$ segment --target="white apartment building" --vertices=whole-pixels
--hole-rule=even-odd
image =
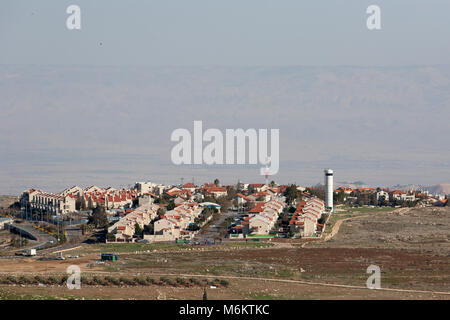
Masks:
[[[65,214],[76,211],[76,204],[77,196],[70,194],[62,195],[64,194],[59,194],[47,193],[39,190],[29,189],[31,190],[24,191],[21,196],[19,202],[20,200],[21,207],[27,210],[36,210],[42,212],[48,213],[52,215],[60,215]]]
[[[249,227],[253,234],[261,235],[265,235],[269,234],[272,229],[275,225],[278,219],[280,213],[282,212],[285,205],[285,197],[275,197],[274,199],[268,202],[263,205],[263,211],[250,217],[249,221]]]
[[[150,224],[151,221],[157,217],[157,211],[160,206],[150,203],[148,203],[138,208],[132,212],[122,218],[112,226],[108,228],[108,233],[114,234],[116,242],[134,242],[135,225],[138,224],[140,228],[144,229],[144,226]]]
[[[187,231],[190,224],[194,222],[197,217],[202,213],[203,209],[197,203],[189,202],[185,202],[185,203],[168,212],[159,220],[154,223],[154,235],[145,235],[144,238],[150,241],[173,241],[179,239],[191,239],[195,233]]]
[[[302,237],[311,237],[316,234],[316,232],[318,225],[318,221],[321,217],[325,210],[325,202],[317,198],[309,198],[311,199],[304,200],[299,203],[297,208],[294,214],[289,223],[291,230],[297,233]]]

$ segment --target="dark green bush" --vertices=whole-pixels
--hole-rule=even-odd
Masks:
[[[124,278],[126,277],[121,277],[120,280],[120,282],[126,285],[133,286],[136,284],[132,279]]]
[[[60,284],[63,285],[65,285],[67,283],[68,277],[67,275],[63,275],[60,280]]]
[[[158,283],[152,278],[151,277],[147,277],[146,280],[148,284],[153,284],[153,285]]]
[[[81,279],[81,283],[85,285],[92,285],[93,283],[93,282],[90,278],[84,277],[82,275]]]
[[[20,284],[31,284],[32,282],[33,281],[29,278],[23,275],[19,277],[18,282]]]
[[[105,279],[105,281],[109,282],[111,284],[116,285],[120,285],[120,281],[115,278],[114,278],[110,276],[106,276]]]
[[[93,279],[92,279],[95,284],[100,285],[104,285],[105,283],[103,279],[97,276],[94,276]]]
[[[7,279],[8,283],[13,284],[17,284],[17,279],[15,277],[11,276],[7,276],[6,281]]]
[[[170,279],[165,277],[161,277],[160,280],[163,283],[167,283],[165,284],[172,286],[176,284]]]
[[[144,279],[136,277],[136,278],[133,279],[135,283],[139,284],[137,285],[146,286],[147,284],[147,283],[146,279]]]
[[[55,285],[59,283],[59,282],[57,278],[53,276],[49,276],[47,279],[46,283],[49,285]]]
[[[195,285],[200,286],[201,286],[201,283],[198,279],[194,278],[190,278],[189,281]]]
[[[46,281],[42,276],[38,275],[37,274],[34,278],[34,280],[38,283],[44,284]]]
[[[221,281],[220,279],[220,285],[226,287],[230,286],[229,285],[229,282],[226,280],[222,279]]]

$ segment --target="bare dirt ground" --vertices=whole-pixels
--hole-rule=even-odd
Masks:
[[[343,221],[338,233],[326,242],[322,241],[311,242],[308,246],[315,247],[327,247],[332,248],[341,247],[376,248],[409,249],[429,251],[448,257],[450,253],[450,207],[445,207],[441,208],[435,207],[429,207],[427,208],[416,208],[397,210],[393,212],[376,214],[371,214],[353,218],[347,218]]]
[[[18,197],[16,196],[10,196],[0,195],[0,208],[7,208],[12,204],[17,201],[18,201]]]
[[[218,300],[233,299],[240,300],[263,299],[271,300],[276,299],[388,299],[447,299],[441,295],[424,293],[396,292],[362,289],[356,289],[329,287],[290,283],[273,283],[266,281],[257,282],[252,280],[236,280],[227,288],[207,289],[208,300]],[[0,286],[0,298],[7,299],[63,299],[118,300],[137,299],[141,300],[150,299],[185,299],[200,300],[203,296],[203,288],[191,288],[151,286],[143,287],[103,287],[85,286],[78,290],[70,290],[63,286],[28,287],[8,286]]]
[[[5,230],[0,230],[0,250],[2,250],[6,245],[7,247],[9,243],[13,236],[9,231]]]
[[[228,288],[208,289],[208,299],[450,299],[449,218],[449,208],[423,208],[379,213],[357,213],[355,218],[342,214],[344,220],[327,241],[283,241],[270,246],[245,243],[192,249],[169,244],[159,246],[138,244],[128,245],[85,245],[65,253],[66,257],[72,254],[79,254],[80,258],[61,261],[39,261],[33,258],[19,259],[0,259],[0,277],[7,275],[63,274],[68,266],[74,264],[80,267],[83,275],[136,276],[150,276],[156,278],[167,275],[185,277],[193,276],[226,278],[230,283]],[[203,288],[190,288],[149,285],[133,287],[105,286],[83,286],[81,290],[69,290],[63,286],[36,286],[0,285],[0,298],[84,299],[202,299]],[[381,285],[383,290],[370,290],[365,287],[368,276],[367,267],[373,264],[381,267]],[[118,252],[120,261],[96,264],[101,252]]]

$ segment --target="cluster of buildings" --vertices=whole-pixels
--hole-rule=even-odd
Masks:
[[[87,210],[92,209],[100,205],[104,206],[107,210],[112,209],[118,209],[131,208],[134,200],[143,193],[136,189],[128,189],[102,188],[93,186],[83,189],[77,186],[75,186],[58,193],[50,193],[35,189],[30,189],[23,192],[19,200],[21,205],[22,209],[31,212],[35,210],[57,216],[75,212],[82,210]]]
[[[268,201],[258,201],[254,203],[254,207],[248,211],[248,215],[243,216],[239,221],[230,227],[230,233],[235,236],[243,237],[249,234],[252,235],[269,235],[275,226],[277,221],[285,206],[285,197],[277,195],[272,197],[272,199]],[[237,196],[241,198],[241,194]],[[245,201],[251,201],[250,199]]]
[[[387,189],[364,187],[366,188],[353,188],[344,186],[335,190],[335,193],[343,193],[349,197],[358,197],[366,195],[369,196],[373,196],[379,201],[386,201],[386,202],[394,200],[401,201],[415,201],[419,198],[425,195],[427,196],[430,194],[426,191],[410,191],[406,192],[401,190],[391,190]]]
[[[75,186],[60,193],[63,195],[68,195],[78,200],[80,205],[80,209],[92,209],[100,205],[104,206],[106,210],[128,208],[132,207],[133,203],[142,193],[137,189],[118,189],[110,187],[108,188],[102,188],[94,186],[85,189]]]
[[[114,237],[107,238],[107,242],[133,242],[137,239],[136,234],[136,225],[142,230],[148,225],[153,224],[153,234],[143,234],[142,239],[147,242],[155,242],[184,240],[191,240],[196,235],[197,231],[191,228],[192,225],[197,225],[197,220],[203,213],[204,207],[215,207],[220,209],[219,205],[212,203],[206,203],[186,202],[176,207],[172,210],[166,211],[160,215],[157,210],[165,206],[149,202],[140,206],[133,210],[126,210],[130,211],[112,226],[108,228],[108,233]],[[209,221],[204,219],[203,224]]]
[[[277,231],[285,231],[283,227],[278,230],[274,230],[276,225],[286,204],[286,198],[282,195],[288,186],[280,186],[276,188],[260,184],[262,185],[249,185],[255,192],[249,195],[237,194],[236,201],[238,206],[242,206],[252,202],[255,205],[248,211],[248,215],[243,216],[237,223],[232,224],[230,230],[231,236],[260,235],[265,235],[277,233]],[[312,196],[305,192],[305,188],[297,187],[298,191],[303,192],[303,200],[298,203],[295,212],[289,214],[289,219],[287,228],[289,232],[301,237],[313,237],[323,230],[323,224],[319,224],[319,220],[326,211],[331,212],[334,210],[333,201],[333,170],[329,169],[324,169],[325,185],[325,201]]]
[[[158,220],[154,222],[154,235],[144,235],[144,240],[148,240],[149,242],[183,240],[190,240],[196,235],[196,231],[190,229],[189,226],[196,224],[196,219],[202,214],[204,207],[194,202],[187,202],[178,206],[172,210],[168,211]]]
[[[65,195],[61,194],[48,193],[41,190],[30,189],[23,192],[19,200],[21,207],[24,211],[29,212],[35,211],[48,213],[52,215],[60,215],[65,214],[76,211],[76,203],[77,197],[70,194]]]
[[[289,220],[289,231],[301,237],[312,237],[323,230],[323,224],[318,223],[322,215],[325,211],[325,202],[321,199],[314,197],[301,201],[297,206],[295,212],[290,215]]]
[[[107,242],[134,242],[135,229],[137,224],[142,230],[147,225],[158,216],[157,212],[159,207],[158,205],[151,203],[147,203],[130,212],[119,220],[115,224],[108,228],[108,234],[112,234],[115,240],[107,238]]]

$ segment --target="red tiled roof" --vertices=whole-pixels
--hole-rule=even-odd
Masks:
[[[265,203],[263,202],[256,202],[255,206],[250,210],[249,209],[249,213],[259,213],[263,211],[263,207]]]

